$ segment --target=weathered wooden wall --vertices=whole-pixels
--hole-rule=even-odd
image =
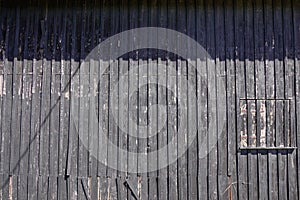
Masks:
[[[300,138],[300,0],[233,0],[229,1],[215,0],[140,1],[136,0],[119,2],[109,1],[89,2],[70,2],[58,5],[49,2],[48,6],[42,2],[29,2],[30,6],[0,2],[0,178],[0,199],[135,199],[135,195],[142,199],[299,199],[300,181],[300,164],[299,149],[275,149],[279,147],[297,147]],[[174,66],[180,74],[184,72],[197,89],[197,96],[202,99],[196,107],[209,107],[197,113],[197,120],[202,122],[198,128],[197,139],[179,160],[166,168],[146,174],[131,174],[107,168],[90,155],[81,143],[70,118],[70,98],[77,98],[69,94],[72,83],[72,75],[78,68],[80,63],[94,47],[107,38],[122,31],[134,28],[147,26],[164,27],[176,30],[186,34],[198,41],[209,53],[216,68],[208,69],[205,61],[192,61],[198,64],[204,76],[198,77],[194,71],[188,71],[188,62],[166,52],[145,50],[131,53],[117,60],[108,73],[101,76],[98,109],[99,117],[111,140],[127,150],[138,152],[147,147],[155,150],[167,143],[171,137],[179,137],[176,133],[176,123],[179,117],[176,109],[167,109],[168,119],[164,129],[157,136],[146,141],[140,140],[137,146],[135,139],[127,136],[115,127],[109,117],[109,111],[104,109],[109,104],[110,88],[120,74],[124,74],[130,67],[142,62],[146,63],[152,60]],[[206,157],[198,159],[199,151],[204,135],[217,136],[207,127],[212,117],[222,116],[214,100],[219,95],[209,97],[208,92],[218,90],[218,83],[215,88],[209,88],[207,77],[209,69],[216,75],[216,82],[224,80],[226,88],[226,125],[217,144]],[[174,108],[178,104],[171,93],[160,87],[146,87],[139,90],[139,94],[147,98],[130,97],[133,101],[125,109],[136,112],[132,116],[138,116],[143,120],[149,120],[142,112],[141,106],[149,106],[159,103]],[[142,78],[138,75],[127,78],[131,81],[123,84],[119,91],[127,91],[129,86]],[[167,74],[170,87],[185,87],[176,81],[176,74]],[[147,78],[159,79],[154,70],[150,70]],[[264,148],[240,150],[240,147],[258,147]],[[212,112],[212,107],[217,108],[215,116]],[[137,158],[133,158],[137,162],[142,162]]]

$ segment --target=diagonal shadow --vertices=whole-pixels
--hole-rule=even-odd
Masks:
[[[49,117],[50,117],[53,110],[57,105],[60,101],[62,97],[62,95],[60,95],[56,100],[55,104],[51,107],[49,113],[46,115],[39,128],[35,133],[33,138],[30,140],[28,145],[24,152],[20,156],[17,163],[12,170],[13,171],[15,171],[19,165],[21,161],[24,157],[29,151],[29,149],[33,141],[36,139],[42,128],[45,124]],[[66,85],[61,92],[62,93],[67,91],[68,90],[71,83],[72,78],[75,76],[78,71],[80,67],[80,63],[79,65],[75,71],[71,76],[69,81],[68,81]],[[68,179],[67,172],[69,153],[69,133],[68,136],[68,144],[67,149],[65,174],[64,175],[66,181],[67,177]],[[1,190],[4,189],[9,182],[10,176],[8,176],[6,180],[4,182],[1,187]]]

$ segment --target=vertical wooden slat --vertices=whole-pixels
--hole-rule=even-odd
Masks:
[[[217,173],[217,147],[214,141],[218,140],[217,139],[217,114],[216,105],[217,101],[216,96],[217,79],[216,74],[218,69],[216,69],[216,59],[215,61],[216,55],[215,48],[217,44],[215,40],[215,26],[214,28],[215,18],[214,7],[215,5],[213,1],[208,1],[206,5],[206,25],[207,47],[207,51],[211,54],[212,58],[207,60],[207,65],[208,87],[208,130],[208,161],[208,194],[209,198],[216,199],[218,198],[217,190],[217,186],[218,180],[216,175]]]
[[[61,175],[67,175],[68,163],[68,159],[67,155],[69,143],[68,138],[69,140],[68,133],[69,135],[70,104],[69,106],[70,100],[70,77],[71,79],[70,72],[70,63],[68,49],[69,44],[67,44],[70,40],[70,34],[67,33],[67,19],[70,19],[70,12],[65,12],[62,16],[60,23],[62,23],[59,38],[60,42],[61,40],[60,47],[61,48],[60,57],[61,62],[60,69],[60,75],[61,73],[60,80],[60,114],[59,118],[60,122],[59,133],[59,162],[58,160],[59,165],[58,174]],[[61,188],[60,193],[66,192],[65,190],[66,186]],[[60,179],[59,182],[60,184]]]
[[[30,119],[31,123],[30,128],[31,126],[30,135],[30,146],[29,153],[30,151],[29,166],[29,171],[27,171],[31,174],[35,174],[35,175],[39,174],[39,142],[41,126],[40,114],[41,112],[41,86],[42,82],[41,78],[42,78],[41,72],[42,66],[42,61],[38,58],[38,54],[37,49],[39,41],[38,40],[38,35],[39,33],[38,28],[39,18],[39,14],[35,8],[34,19],[34,31],[33,35],[34,39],[33,44],[34,51],[32,52],[34,57],[33,60],[32,72],[33,76],[32,89],[31,114]]]
[[[51,115],[50,108],[50,100],[51,68],[51,63],[48,59],[51,53],[48,46],[50,39],[49,35],[51,35],[51,29],[49,25],[51,22],[51,16],[44,16],[44,20],[41,21],[42,38],[41,47],[43,49],[42,64],[42,86],[41,112],[41,125],[40,146],[39,161],[40,169],[39,173],[43,175],[49,175],[49,137],[50,129],[49,131],[50,115]]]
[[[244,129],[240,129],[245,124],[241,115],[242,113],[240,107],[248,108],[246,102],[241,103],[240,99],[246,97],[245,90],[245,57],[244,53],[245,49],[244,38],[244,33],[245,29],[244,24],[245,16],[244,12],[243,1],[237,1],[234,5],[235,10],[234,15],[235,13],[235,37],[236,45],[235,51],[236,79],[237,91],[236,95],[237,115],[237,126],[236,130],[238,130],[239,135],[241,130],[247,130],[247,121]],[[240,151],[237,157],[238,171],[238,195],[239,199],[248,199],[248,189],[247,164],[247,156]],[[238,135],[238,145],[243,140]],[[247,116],[247,109],[246,112],[244,115]],[[248,143],[244,144],[247,145]]]
[[[177,79],[175,71],[176,71],[176,62],[174,58],[169,54],[167,54],[167,64],[168,68],[173,69],[173,74],[169,69],[167,72],[167,102],[168,106],[167,111],[167,118],[168,144],[170,144],[168,147],[168,156],[169,160],[175,157],[177,158],[177,148],[178,141],[177,143],[178,138],[177,131],[178,124],[177,113],[177,102],[178,98],[177,93]],[[168,166],[168,199],[178,199],[178,175],[177,160]],[[176,29],[176,5],[173,1],[168,1],[167,6],[167,27],[170,29]]]
[[[208,98],[207,89],[207,73],[206,58],[202,59],[198,58],[196,62],[197,62],[197,68],[199,71],[197,75],[197,86],[198,108],[197,112],[198,116],[198,122],[197,126],[198,130],[198,160],[199,158],[198,165],[198,195],[204,198],[202,199],[207,199],[208,195],[207,193],[208,189],[208,183],[207,174],[208,172],[207,167],[207,163],[208,155],[202,155],[207,149],[207,142],[209,142],[204,140],[208,135],[207,125],[208,121],[207,110],[207,96]],[[196,27],[197,29],[196,34],[197,34],[196,38],[200,45],[206,48],[206,11],[204,5],[205,1],[196,1]]]
[[[187,127],[187,141],[190,145],[188,149],[188,165],[187,169],[188,179],[188,199],[197,199],[197,190],[198,184],[197,186],[198,164],[197,160],[198,152],[198,148],[197,137],[192,137],[195,135],[197,136],[197,99],[187,95],[188,105],[188,112],[187,116],[188,120]],[[187,50],[188,54],[187,67],[188,73],[187,71],[188,86],[187,93],[190,93],[196,97],[197,93],[197,78],[196,59],[188,56],[196,54],[196,46],[188,40],[187,45]],[[191,0],[186,2],[187,20],[187,35],[196,40],[196,16],[195,1]]]
[[[254,26],[253,19],[254,21],[253,10],[253,2],[245,1],[244,4],[246,6],[245,11],[245,49],[246,79],[246,97],[251,99],[255,98],[256,93],[255,88],[256,88],[255,77],[255,69],[254,61],[255,57],[254,56],[254,34],[253,30]],[[252,152],[248,153],[248,175],[249,183],[248,181],[249,186],[248,191],[249,195],[249,199],[258,199],[258,191],[257,158],[257,150]],[[256,101],[247,101],[248,107],[248,145],[254,147],[256,146],[256,139],[257,135],[256,128]]]
[[[283,37],[282,6],[281,1],[276,1],[273,5],[274,24],[275,56],[275,97],[278,99],[284,98],[284,83],[285,85],[284,76],[283,52]],[[278,151],[278,190],[279,199],[287,199],[287,165],[286,154],[282,151]],[[275,132],[276,142],[276,146],[284,146],[283,138],[285,130],[284,121],[283,105],[283,101],[277,99],[275,109],[276,115],[276,127]]]
[[[263,1],[256,1],[254,7],[254,50],[255,66],[256,88],[256,99],[266,99],[266,86],[265,61],[264,63],[265,56],[263,47],[265,42],[264,37],[264,20],[263,16],[264,12]],[[262,199],[268,199],[268,184],[267,186],[268,179],[267,172],[268,174],[267,161],[267,152],[258,152],[258,197]],[[257,146],[266,147],[266,106],[264,100],[256,100],[257,129],[256,127],[257,134]]]
[[[215,18],[215,26],[214,24],[215,32],[215,38],[216,42],[215,45],[216,73],[217,79],[216,94],[217,100],[216,104],[217,114],[217,127],[216,132],[218,139],[217,149],[218,175],[218,198],[229,198],[228,181],[227,173],[228,155],[227,147],[228,143],[228,139],[226,123],[224,123],[226,115],[226,100],[227,96],[226,77],[225,40],[225,19],[224,6],[222,1],[216,1],[214,6]]]
[[[21,106],[22,108],[21,125],[20,150],[19,160],[20,164],[20,172],[18,173],[25,175],[28,173],[29,155],[30,122],[30,118],[31,106],[31,97],[32,91],[31,93],[32,75],[32,62],[29,58],[28,51],[31,49],[28,49],[28,43],[30,43],[30,36],[29,32],[30,26],[30,21],[32,21],[32,15],[28,15],[26,18],[25,29],[25,35],[23,47],[23,67],[22,74],[23,72],[22,89],[21,93],[22,92],[21,96],[22,100]]]
[[[79,78],[79,98],[78,96],[79,102],[79,112],[78,116],[79,122],[76,136],[78,137],[78,142],[77,146],[78,150],[78,177],[87,177],[88,171],[88,153],[86,148],[83,143],[82,139],[77,136],[77,134],[81,134],[86,136],[88,142],[89,133],[87,133],[89,122],[88,124],[89,116],[87,110],[89,109],[89,105],[88,96],[90,91],[89,82],[89,71],[90,67],[88,61],[84,65],[80,65],[78,70]],[[85,59],[86,54],[85,47],[87,42],[87,32],[89,31],[87,21],[86,8],[83,7],[80,13],[80,22],[79,26],[80,28],[80,33],[78,33],[77,37],[80,36],[80,45],[78,48],[80,51],[80,58],[81,64]]]
[[[57,176],[59,171],[58,167],[59,145],[59,129],[60,125],[59,121],[60,111],[60,85],[61,83],[60,64],[57,60],[58,58],[57,53],[57,32],[59,28],[59,18],[59,14],[55,13],[54,17],[52,19],[54,22],[53,27],[54,25],[53,31],[51,34],[52,47],[51,48],[51,55],[49,59],[51,59],[51,65],[52,71],[51,69],[50,98],[50,107],[49,112],[51,112],[49,117],[50,119],[49,153],[49,174],[53,176]]]
[[[158,148],[157,141],[158,123],[158,119],[157,112],[159,108],[157,104],[158,104],[158,85],[156,84],[158,80],[158,66],[156,58],[158,57],[157,52],[153,51],[149,51],[148,56],[148,77],[149,75],[148,83],[150,83],[148,91],[148,106],[150,111],[152,108],[153,113],[149,115],[149,123],[154,125],[149,128],[148,149],[149,154],[148,159],[149,166],[148,169],[151,169],[150,166],[156,167],[158,164],[157,154],[151,153],[149,152],[155,152]],[[157,175],[158,175],[157,171],[149,171],[148,176],[148,199],[158,199],[158,188]],[[148,5],[149,7],[149,26],[158,27],[158,0],[150,1]],[[150,42],[158,42],[156,41],[147,41]],[[153,137],[150,137],[150,133],[151,135]]]
[[[227,165],[228,183],[228,189],[229,197],[233,199],[237,199],[237,168],[236,166],[237,162],[236,158],[238,145],[237,142],[237,137],[239,137],[239,133],[236,129],[237,121],[235,115],[237,115],[236,98],[237,90],[235,73],[236,73],[235,65],[234,61],[235,47],[237,42],[235,40],[235,28],[234,19],[235,15],[234,10],[234,1],[230,1],[225,3],[224,7],[225,17],[225,57],[226,61],[227,91],[227,137],[228,146],[227,144],[228,157],[227,161],[228,167]]]
[[[296,137],[295,139],[296,141],[296,145],[299,145],[300,141],[300,125],[299,127],[300,121],[300,91],[300,67],[299,69],[300,63],[299,61],[300,57],[300,29],[299,31],[300,23],[300,19],[299,21],[300,15],[300,10],[299,12],[300,6],[300,2],[298,1],[292,1],[293,23],[293,33],[294,39],[293,37],[294,63],[295,83],[296,84],[295,89],[295,107],[296,117],[295,121],[296,127],[295,133]],[[299,198],[300,188],[300,169],[299,171],[300,163],[300,158],[299,160],[300,153],[300,149],[298,148],[296,152],[297,154],[297,163],[294,164],[297,166],[297,187],[298,191],[297,194]]]
[[[285,146],[295,146],[296,137],[295,121],[296,117],[295,102],[295,93],[294,95],[295,87],[295,64],[293,59],[295,56],[293,49],[294,44],[293,41],[293,20],[292,22],[293,14],[293,8],[292,1],[288,1],[286,2],[282,1],[282,5],[283,11],[282,15],[283,17],[283,31],[284,55],[285,77],[285,98],[290,100],[285,101],[285,108],[284,108],[286,132],[285,133]],[[287,155],[287,187],[288,199],[297,199],[298,196],[297,179],[296,155],[296,150]]]
[[[264,1],[264,7],[265,41],[265,49],[266,81],[266,99],[275,99],[275,78],[274,80],[275,75],[274,48],[274,37],[273,35],[274,29],[273,12],[272,1]],[[269,151],[268,154],[268,197],[274,199],[278,199],[278,192],[277,169],[277,158],[276,151]],[[275,140],[275,101],[267,101],[266,104],[267,122],[266,127],[267,125],[267,146],[273,147]]]
[[[70,97],[71,101],[76,105],[78,105],[79,87],[78,89],[79,80],[77,75],[78,71],[79,63],[77,62],[78,60],[78,51],[75,49],[79,46],[76,38],[76,34],[79,34],[79,29],[76,25],[79,17],[79,13],[77,9],[74,9],[72,13],[71,12],[72,18],[69,22],[67,26],[71,28],[72,30],[70,36],[70,44],[71,42],[70,49],[71,53],[69,54],[71,55],[70,68],[71,75],[70,80],[70,92],[71,90]],[[68,143],[67,160],[68,158],[67,164],[67,168],[66,175],[77,175],[78,164],[77,161],[77,149],[78,151],[77,145],[78,143],[76,131],[78,131],[78,128],[79,124],[75,124],[75,121],[74,121],[72,116],[70,116],[69,129]],[[70,113],[72,113],[72,115],[77,115],[79,114],[72,110],[74,108],[70,107]],[[72,180],[70,184],[75,184],[75,180]],[[76,186],[70,186],[71,188]]]
[[[10,173],[12,174],[17,173],[15,174],[19,173],[19,151],[21,131],[20,127],[21,123],[21,101],[22,79],[22,62],[18,60],[18,49],[19,45],[21,45],[19,40],[20,40],[20,27],[20,9],[16,9],[16,19],[15,30],[13,27],[14,32],[13,55],[14,55],[13,60],[13,80],[12,87],[13,85],[12,92],[12,120],[10,133],[11,135],[11,139],[10,137],[11,144],[10,149],[11,147],[10,162]]]

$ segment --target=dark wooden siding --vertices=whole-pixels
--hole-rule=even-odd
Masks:
[[[134,0],[129,2],[103,1],[97,3],[72,1],[59,5],[49,2],[48,6],[43,2],[29,2],[29,6],[0,1],[0,177],[0,199],[135,199],[135,197],[143,199],[299,199],[300,181],[300,164],[299,149],[285,149],[281,147],[297,147],[300,140],[300,3],[296,0],[242,0],[230,1],[212,0],[160,1]],[[176,108],[178,102],[172,100],[175,95],[162,88],[156,87],[140,88],[139,93],[148,98],[130,97],[132,102],[123,109],[134,110],[133,117],[140,116],[144,121],[142,106],[150,106],[158,103],[168,105],[166,127],[157,136],[148,140],[139,140],[136,146],[136,139],[121,133],[109,116],[108,106],[111,88],[120,74],[125,74],[129,67],[151,60],[177,67],[178,73],[184,73],[197,89],[197,96],[202,99],[194,109],[186,105],[188,112],[199,107],[208,107],[197,112],[198,127],[197,138],[185,154],[168,167],[153,172],[136,174],[123,172],[106,167],[91,156],[80,140],[70,116],[70,99],[77,97],[71,96],[72,76],[77,70],[81,62],[95,46],[112,35],[129,29],[149,26],[170,28],[186,34],[201,44],[213,58],[208,61],[190,61],[199,64],[204,76],[200,77],[194,72],[190,71],[186,61],[164,51],[146,50],[131,52],[118,59],[100,79],[98,112],[99,118],[110,139],[127,150],[137,152],[148,147],[159,149],[173,137],[177,137],[176,128],[179,118]],[[210,130],[211,117],[222,117],[221,112],[213,99],[218,97],[218,84],[212,88],[208,83],[208,73],[216,74],[216,82],[225,81],[226,125],[218,142],[206,157],[198,158],[204,134],[216,138],[216,133]],[[127,78],[120,91],[127,91],[131,84],[135,84],[143,78],[138,75]],[[177,82],[175,74],[167,74],[169,87],[186,87]],[[148,79],[160,79],[155,71],[150,69]],[[216,66],[213,70],[206,68],[210,61]],[[216,91],[214,96],[209,96],[209,91]],[[136,158],[129,158],[136,162],[144,162]],[[264,148],[257,149],[248,149],[257,146]],[[128,167],[136,165],[128,161]],[[161,120],[160,115],[152,121]],[[264,147],[279,147],[269,150]],[[82,105],[79,109],[88,109]],[[211,108],[217,108],[214,114]],[[217,120],[213,126],[219,125]]]

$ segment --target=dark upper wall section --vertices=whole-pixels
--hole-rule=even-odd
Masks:
[[[170,28],[186,34],[198,41],[209,53],[213,57],[222,60],[229,59],[252,60],[256,59],[261,60],[267,59],[272,60],[277,59],[282,60],[286,57],[291,58],[300,58],[300,0],[281,0],[253,1],[243,0],[222,1],[218,0],[212,1],[197,0],[181,1],[161,1],[157,0],[151,1],[144,0],[126,1],[32,1],[12,1],[0,1],[0,22],[1,26],[0,39],[0,59],[8,58],[10,61],[14,58],[22,59],[43,58],[60,60],[61,59],[82,59],[99,43],[109,37],[122,31],[134,28],[152,26]],[[163,57],[175,58],[175,56],[161,51],[144,50],[137,52],[132,52],[125,56],[134,58]]]

